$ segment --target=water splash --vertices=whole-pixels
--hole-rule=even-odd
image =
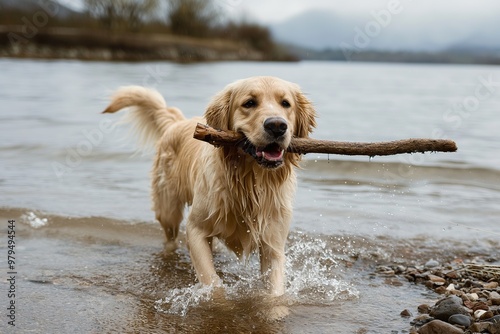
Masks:
[[[170,290],[164,298],[156,301],[154,306],[156,310],[163,313],[174,314],[182,316],[186,316],[189,309],[197,306],[204,302],[208,301],[212,298],[213,286],[204,286],[199,284],[198,284],[184,288],[178,288]]]
[[[338,271],[340,257],[323,239],[310,237],[303,235],[295,235],[290,238],[290,245],[287,251],[287,265],[286,269],[288,280],[288,285],[287,292],[296,303],[305,304],[314,304],[329,305],[339,299],[357,298],[360,294],[351,284],[340,279],[338,275]]]
[[[360,294],[351,284],[341,279],[338,274],[341,270],[339,266],[341,257],[326,241],[320,238],[310,237],[301,233],[290,235],[286,256],[287,260],[286,267],[287,285],[285,295],[286,303],[291,306],[296,305],[305,305],[328,306],[339,300],[357,298]],[[258,255],[251,256],[242,262],[226,250],[215,254],[216,267],[222,272],[221,276],[224,282],[222,286],[224,295],[223,300],[239,302],[246,300],[257,300],[262,301],[265,289],[260,270]],[[184,316],[206,302],[217,303],[220,298],[215,295],[221,291],[208,286],[197,284],[188,287],[169,290],[163,298],[155,302],[155,309],[159,312]]]
[[[48,224],[48,219],[46,218],[40,218],[33,212],[28,212],[28,213],[21,216],[21,218],[24,222],[28,223],[31,227],[36,228],[40,228]]]

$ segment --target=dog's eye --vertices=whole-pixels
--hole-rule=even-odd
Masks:
[[[255,100],[253,99],[251,99],[247,101],[242,105],[245,108],[251,108],[256,106],[257,104]]]
[[[287,100],[283,100],[281,103],[281,105],[285,108],[290,108],[291,106],[289,102]]]

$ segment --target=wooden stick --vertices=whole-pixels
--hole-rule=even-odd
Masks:
[[[314,153],[349,155],[384,156],[406,153],[423,153],[428,151],[435,152],[455,152],[457,149],[456,143],[452,140],[430,139],[408,139],[386,142],[348,142],[320,140],[309,138],[293,138],[290,145],[287,149],[288,152],[301,154]],[[207,142],[215,146],[224,146],[237,144],[244,139],[244,135],[238,132],[217,130],[206,125],[198,123],[194,133],[194,138]]]

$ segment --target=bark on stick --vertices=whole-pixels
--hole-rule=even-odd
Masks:
[[[309,138],[293,138],[290,145],[287,149],[288,152],[301,154],[314,153],[350,155],[383,156],[407,153],[442,152],[455,152],[457,149],[456,143],[451,140],[439,139],[414,139],[416,138],[384,142],[354,142],[334,141],[320,140]],[[194,138],[204,141],[216,146],[225,146],[236,145],[245,139],[244,135],[238,132],[218,130],[203,124],[198,123],[194,134]]]

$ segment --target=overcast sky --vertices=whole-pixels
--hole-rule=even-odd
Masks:
[[[444,18],[452,16],[460,16],[465,19],[469,16],[496,16],[500,21],[500,0],[356,0],[352,1],[344,0],[213,0],[215,4],[223,9],[231,16],[235,18],[243,17],[250,20],[255,20],[261,23],[270,24],[279,22],[309,10],[327,10],[339,14],[350,14],[369,15],[371,11],[387,8],[389,3],[394,2],[398,3],[405,11],[406,16],[417,18],[424,18],[428,16],[440,16]],[[57,0],[71,8],[81,8],[82,0]]]
[[[368,14],[373,10],[380,10],[386,8],[390,2],[398,2],[405,11],[408,16],[419,17],[423,18],[429,15],[446,17],[455,15],[466,16],[470,15],[477,16],[483,15],[487,16],[496,15],[500,21],[500,1],[496,0],[357,0],[353,1],[341,0],[214,0],[234,15],[239,16],[243,15],[248,18],[257,20],[263,23],[273,23],[285,20],[304,11],[314,9],[320,9],[332,11],[341,14],[346,13],[351,14],[356,13],[362,15]]]

